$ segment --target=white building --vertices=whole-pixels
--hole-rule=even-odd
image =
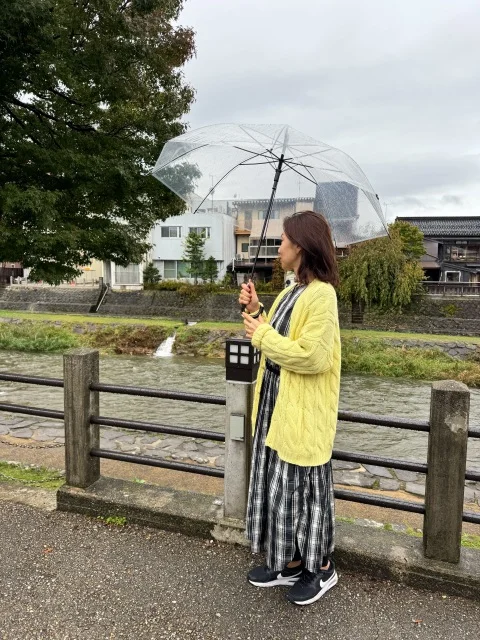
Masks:
[[[219,280],[224,277],[228,265],[232,263],[235,253],[234,219],[230,216],[222,213],[191,212],[176,216],[170,217],[155,226],[152,233],[152,240],[153,248],[150,255],[154,265],[160,272],[162,279],[170,279],[189,278],[183,258],[185,240],[191,230],[199,233],[204,233],[206,239],[204,249],[204,253],[206,260],[212,255],[217,262]]]

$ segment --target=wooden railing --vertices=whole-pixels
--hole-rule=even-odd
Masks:
[[[423,285],[428,295],[447,296],[480,296],[480,283],[437,282],[428,281],[423,283]]]

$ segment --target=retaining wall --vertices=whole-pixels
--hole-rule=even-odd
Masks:
[[[400,313],[382,314],[370,311],[365,312],[363,324],[352,324],[349,307],[340,307],[340,319],[342,328],[349,328],[421,333],[480,336],[480,297],[447,298],[430,296],[424,296],[415,300],[410,307]],[[99,311],[100,315],[142,316],[170,318],[179,320],[235,322],[240,320],[239,308],[236,294],[212,294],[194,297],[173,291],[154,290],[150,291],[109,291]],[[99,292],[97,288],[60,287],[11,287],[0,290],[0,309],[66,313],[87,313],[96,302]],[[262,294],[261,298],[268,311],[276,296]]]

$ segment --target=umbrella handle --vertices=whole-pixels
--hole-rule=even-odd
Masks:
[[[247,305],[243,304],[241,306],[241,313],[244,313],[246,310],[246,306]]]

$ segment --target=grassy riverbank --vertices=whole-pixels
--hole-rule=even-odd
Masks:
[[[60,353],[68,348],[86,346],[97,348],[104,354],[148,355],[153,353],[162,341],[175,332],[176,338],[173,349],[177,355],[223,358],[225,338],[243,335],[243,325],[239,323],[200,323],[194,326],[187,326],[180,322],[172,320],[63,315],[0,311],[0,344],[0,349],[33,352]],[[409,339],[440,342],[468,342],[480,344],[480,338],[455,337],[449,336],[342,330],[342,370],[346,373],[363,373],[373,375],[424,380],[455,379],[474,387],[480,387],[480,362],[478,358],[465,361],[457,360],[437,349],[393,346],[388,340]]]

